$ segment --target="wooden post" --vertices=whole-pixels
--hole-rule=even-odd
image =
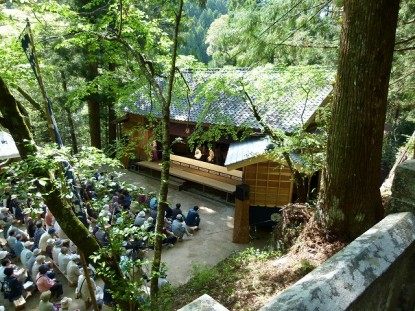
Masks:
[[[233,231],[233,243],[244,244],[249,243],[250,239],[249,232],[249,211],[250,201],[249,199],[245,200],[240,200],[236,199],[235,202],[234,228]]]
[[[99,311],[99,309],[97,303],[95,294],[95,290],[93,289],[91,281],[87,263],[84,256],[83,252],[79,252],[82,266],[83,266],[84,274],[88,288],[88,289],[90,293],[91,301],[93,308],[94,311]]]

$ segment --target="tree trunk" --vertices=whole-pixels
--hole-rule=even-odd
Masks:
[[[324,206],[328,225],[332,232],[347,240],[352,240],[384,217],[379,188],[383,134],[386,112],[388,88],[399,8],[399,0],[350,0],[344,2],[344,11],[337,78],[331,124],[328,139],[326,186]]]
[[[101,144],[101,134],[100,109],[100,105],[97,99],[97,95],[94,91],[86,97],[88,108],[89,126],[91,146],[101,149],[102,145]],[[98,76],[98,65],[95,63],[88,63],[88,69],[87,80],[92,82],[94,78]]]
[[[74,154],[78,153],[78,145],[75,130],[72,114],[69,108],[68,107],[64,107],[67,117],[69,128],[71,139],[72,146],[72,150]],[[64,71],[60,71],[62,82],[62,87],[64,92],[67,93],[67,91],[68,93],[66,76]]]
[[[67,115],[68,124],[71,138],[72,149],[73,153],[74,154],[78,153],[78,145],[75,130],[72,113],[71,113],[70,109],[66,108],[64,109]]]
[[[109,98],[108,107],[108,145],[111,149],[110,155],[111,157],[115,157],[115,152],[116,152],[115,148],[116,138],[116,122],[115,101],[115,96],[114,91]],[[110,62],[109,66],[109,70],[111,71],[115,71],[116,67],[116,65]]]
[[[179,5],[178,12],[176,13],[174,34],[173,43],[173,49],[171,59],[171,66],[169,76],[167,95],[167,99],[162,104],[162,149],[163,151],[162,158],[161,181],[159,195],[159,204],[157,212],[156,229],[156,238],[154,250],[154,255],[152,265],[151,285],[150,289],[151,295],[151,302],[154,303],[158,292],[158,281],[160,269],[162,248],[162,231],[164,224],[165,211],[168,204],[167,201],[170,164],[170,133],[169,129],[170,117],[170,106],[171,102],[176,68],[176,64],[178,44],[178,37],[183,8],[183,0],[179,0]]]

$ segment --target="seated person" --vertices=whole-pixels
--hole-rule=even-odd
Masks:
[[[197,227],[194,229],[199,229],[200,219],[199,212],[198,214],[199,207],[197,206],[195,206],[189,210],[185,220],[186,225],[192,228]]]
[[[28,273],[28,275],[33,282],[32,275],[32,269],[36,261],[37,256],[41,255],[40,254],[40,250],[37,248],[35,249],[34,249],[32,254],[30,258],[28,260],[26,264],[26,268]]]
[[[173,209],[171,218],[174,220],[175,220],[178,214],[183,215],[181,208],[181,204],[179,203],[177,203],[175,208]]]
[[[83,269],[81,269],[81,274],[78,279],[77,287],[75,291],[77,297],[81,298],[84,301],[86,309],[88,309],[91,303],[90,291],[86,282],[86,278]],[[101,290],[96,284],[94,280],[90,277],[90,281],[92,286],[92,288],[95,292],[96,297],[99,295],[97,295]],[[90,276],[92,272],[93,271],[89,271]],[[99,303],[99,301],[97,298],[97,303]]]
[[[40,311],[55,311],[54,306],[50,301],[51,295],[51,291],[48,290],[41,293],[40,298],[38,309]]]
[[[45,232],[42,221],[37,221],[36,224],[36,229],[34,235],[34,248],[39,248],[39,242],[41,237]]]
[[[34,234],[36,230],[36,226],[35,221],[31,218],[33,217],[27,217],[25,222],[26,226],[26,230],[28,234],[30,239],[32,239],[34,238]]]
[[[54,245],[52,249],[52,259],[57,265],[58,261],[58,257],[61,251],[62,241],[61,239],[57,239],[56,241],[55,239]]]
[[[4,258],[1,260],[0,275],[0,281],[1,283],[4,282],[5,277],[4,270],[7,268],[12,267],[12,268],[14,267],[11,262],[10,259],[6,258]]]
[[[170,228],[165,225],[162,230],[162,232],[165,236],[162,241],[163,245],[167,245],[171,247],[173,247],[175,243],[176,243],[178,239],[170,230]]]
[[[9,247],[12,252],[13,257],[15,256],[14,249],[15,245],[17,241],[16,236],[16,232],[14,230],[10,230],[8,234],[9,235],[7,239],[7,243]]]
[[[58,299],[60,299],[60,298],[63,293],[62,284],[61,284],[55,279],[50,278],[48,275],[49,269],[50,269],[48,265],[44,264],[39,267],[39,272],[36,277],[35,282],[38,289],[41,293],[45,292],[49,290],[51,291],[51,297]]]
[[[52,264],[50,262],[46,262],[45,260],[45,256],[43,255],[38,255],[36,258],[35,262],[33,265],[31,272],[31,276],[33,281],[37,280],[36,279],[36,277],[39,271],[39,268],[43,265],[45,265],[49,267],[50,270],[52,268]],[[49,277],[53,279],[54,275],[52,271],[49,271]]]
[[[33,253],[31,250],[31,248],[33,244],[34,243],[30,241],[26,241],[24,244],[24,248],[21,253],[20,256],[20,260],[24,268],[25,267],[27,270],[27,264],[28,260],[32,257]]]
[[[14,245],[13,251],[15,255],[16,256],[20,258],[20,256],[24,248],[24,246],[21,240],[22,238],[23,237],[19,234],[17,234],[16,237],[16,241]]]
[[[67,266],[70,260],[71,260],[71,256],[67,247],[62,247],[61,250],[61,252],[58,257],[58,265],[60,270],[64,273],[66,273]]]
[[[172,219],[173,214],[173,210],[170,206],[170,205],[169,203],[166,207],[165,212],[165,217],[169,219]]]
[[[50,228],[49,228],[47,232],[44,232],[41,236],[39,240],[39,250],[40,248],[43,253],[46,253],[48,245],[48,240],[53,238],[55,233],[55,229],[52,227]]]
[[[12,267],[8,267],[4,269],[5,279],[4,278],[3,288],[4,298],[9,300],[11,302],[21,297],[23,293],[23,283],[17,279],[17,278],[14,274],[14,270]]]
[[[72,255],[72,257],[70,261],[68,263],[66,273],[68,279],[70,283],[75,284],[76,284],[81,273],[80,270],[80,256],[78,255]]]
[[[134,225],[140,227],[144,224],[145,221],[145,217],[146,215],[144,211],[140,211],[135,218]]]
[[[172,226],[172,231],[173,233],[178,239],[180,241],[182,240],[184,235],[186,234],[188,236],[192,236],[192,234],[190,234],[183,222],[183,218],[182,215],[177,215],[175,220],[173,221]]]

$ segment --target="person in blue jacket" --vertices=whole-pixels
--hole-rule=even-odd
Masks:
[[[197,230],[199,229],[200,219],[199,212],[198,214],[199,207],[197,206],[195,206],[189,210],[185,220],[186,225],[193,228]],[[197,228],[194,228],[195,227]]]

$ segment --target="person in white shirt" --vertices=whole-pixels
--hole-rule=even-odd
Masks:
[[[49,228],[47,232],[43,233],[41,237],[40,238],[39,243],[39,247],[38,247],[41,251],[45,253],[47,249],[48,244],[47,242],[48,240],[53,238],[55,231],[55,229],[53,228]]]
[[[50,267],[51,267],[51,263],[45,261],[45,256],[43,255],[38,255],[36,258],[35,262],[33,265],[31,273],[32,281],[34,282],[36,281],[36,277],[39,271],[39,267],[42,265],[46,264]]]
[[[61,250],[60,254],[58,256],[58,265],[60,270],[64,273],[66,273],[67,267],[68,264],[71,259],[71,255],[70,255],[67,247],[62,247]]]
[[[31,250],[31,248],[33,244],[34,243],[30,241],[26,241],[24,244],[24,248],[21,253],[20,256],[20,260],[23,266],[26,267],[28,260],[32,257],[33,253]]]
[[[87,310],[91,302],[91,299],[89,290],[84,273],[83,269],[81,269],[81,274],[78,279],[77,287],[75,291],[76,295],[77,296],[82,299],[85,303],[86,308]],[[94,280],[90,277],[91,284],[96,296],[99,296],[102,291],[100,287],[96,285]],[[88,272],[91,274],[92,270]],[[98,298],[97,301],[98,303]]]

